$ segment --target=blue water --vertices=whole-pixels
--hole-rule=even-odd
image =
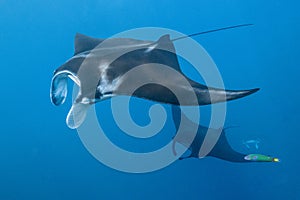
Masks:
[[[300,22],[299,5],[298,1],[261,1],[255,0],[250,2],[234,1],[126,1],[122,0],[112,1],[76,1],[0,0],[0,22],[1,94],[0,169],[0,199],[208,199],[300,199],[299,154],[299,129],[300,99],[298,79],[300,72],[299,49]],[[212,158],[178,161],[160,171],[144,174],[129,174],[117,171],[107,167],[92,157],[81,143],[76,131],[68,128],[65,123],[65,117],[71,105],[71,98],[67,99],[65,105],[58,107],[52,105],[49,98],[49,89],[53,71],[73,54],[73,36],[78,32],[97,37],[108,37],[113,34],[133,28],[149,26],[169,28],[188,34],[205,30],[250,22],[255,26],[200,36],[195,38],[210,54],[218,66],[227,88],[234,89],[260,87],[261,91],[246,98],[228,103],[226,125],[238,125],[240,128],[230,129],[230,142],[237,150],[248,151],[242,144],[242,140],[259,138],[262,142],[260,148],[261,152],[277,156],[281,159],[281,163],[267,163],[235,164]],[[138,118],[144,115],[147,111],[133,114]],[[113,130],[114,123],[110,122]]]

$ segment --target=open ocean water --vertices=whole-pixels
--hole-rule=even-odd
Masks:
[[[277,199],[300,200],[300,156],[299,145],[300,95],[299,84],[300,66],[299,53],[300,17],[298,1],[236,1],[180,1],[118,0],[114,1],[102,0],[81,1],[31,0],[0,0],[0,30],[1,89],[0,108],[1,112],[0,141],[0,200],[17,199],[125,199],[201,199],[205,200],[226,199],[242,199],[246,200]],[[73,42],[76,32],[100,38],[106,38],[123,31],[143,27],[161,27],[175,30],[185,34],[189,34],[244,23],[251,23],[255,25],[198,36],[193,38],[203,46],[216,63],[224,81],[225,87],[231,89],[238,89],[260,87],[260,91],[248,97],[228,103],[225,126],[239,126],[232,129],[227,130],[230,143],[235,149],[244,152],[249,152],[242,141],[260,138],[259,152],[279,157],[282,162],[276,163],[232,163],[213,158],[179,160],[160,170],[149,173],[134,174],[121,172],[106,166],[94,158],[83,145],[76,131],[68,128],[64,121],[73,101],[69,95],[64,105],[57,107],[52,104],[49,97],[49,90],[53,71],[73,55],[74,47]],[[108,137],[129,149],[144,151],[154,148],[156,143],[147,143],[145,149],[139,143],[142,139],[126,143],[127,139],[117,130],[116,125],[110,117],[109,101],[102,101],[96,107],[100,121],[104,124]],[[139,109],[133,109],[131,113],[134,119],[145,125],[149,119],[143,121],[143,117],[148,116],[149,100],[135,100]],[[192,76],[188,69],[182,69]]]

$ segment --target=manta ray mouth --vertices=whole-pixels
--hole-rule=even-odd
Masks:
[[[67,83],[69,78],[77,85],[80,87],[80,81],[77,76],[73,73],[67,70],[63,70],[56,73],[52,79],[50,90],[50,94],[51,102],[56,106],[60,105],[64,103],[67,96],[68,91]],[[72,106],[66,118],[66,124],[67,124],[69,128],[74,129],[79,127],[83,122],[86,116],[86,113],[89,106],[89,104],[79,103],[75,102]]]
[[[56,73],[53,77],[51,82],[50,93],[50,98],[52,103],[57,106],[62,104],[64,103],[67,96],[68,90],[67,86],[68,78],[69,78],[74,81],[74,83],[78,85],[80,88],[80,81],[77,76],[73,73],[67,70],[63,70]]]

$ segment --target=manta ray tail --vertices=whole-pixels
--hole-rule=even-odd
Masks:
[[[254,24],[241,24],[239,25],[232,26],[220,28],[206,31],[196,33],[184,36],[183,36],[176,38],[175,38],[171,40],[172,42],[175,41],[183,39],[190,37],[194,37],[195,36],[209,33],[216,32],[224,30],[237,28],[239,27],[250,26]]]

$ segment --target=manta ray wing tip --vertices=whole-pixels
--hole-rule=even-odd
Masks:
[[[253,88],[255,89],[243,90],[233,91],[229,91],[226,93],[227,99],[228,100],[232,100],[237,99],[248,96],[260,90],[260,88]]]
[[[253,88],[255,89],[251,89],[249,90],[250,94],[254,93],[260,90],[260,88]]]

